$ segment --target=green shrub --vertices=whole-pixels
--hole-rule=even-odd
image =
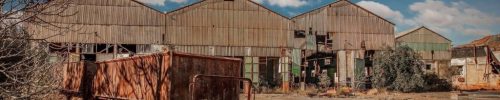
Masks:
[[[424,63],[419,59],[420,57],[417,53],[407,46],[400,46],[395,49],[390,48],[386,51],[382,51],[375,54],[373,60],[374,62],[372,83],[374,88],[386,88],[389,90],[404,92],[415,92],[424,90],[425,83],[424,74],[421,68]]]
[[[445,79],[441,79],[435,74],[427,74],[429,75],[424,75],[424,78],[426,82],[425,85],[425,91],[451,91],[452,89],[452,85],[450,81]]]

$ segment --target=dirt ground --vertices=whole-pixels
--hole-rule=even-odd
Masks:
[[[482,91],[478,92],[461,92],[463,93],[455,92],[437,92],[415,93],[390,93],[373,95],[369,95],[359,94],[352,96],[344,96],[328,97],[324,97],[316,96],[310,97],[306,95],[292,94],[256,94],[256,96],[255,100],[329,100],[333,99],[338,100],[500,100],[500,91]],[[240,100],[247,100],[246,96],[242,95]]]

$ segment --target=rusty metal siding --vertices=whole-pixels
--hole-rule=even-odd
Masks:
[[[82,80],[84,73],[85,69],[84,68],[84,63],[82,62],[78,62],[74,63],[67,63],[63,65],[63,79],[62,84],[61,84],[65,91],[72,92],[78,92],[80,91],[80,87],[82,84]]]
[[[171,99],[176,100],[188,100],[189,94],[189,88],[188,84],[193,76],[197,74],[216,75],[238,77],[240,77],[241,64],[241,60],[237,60],[220,58],[207,57],[188,55],[178,54],[174,54],[172,61],[172,66],[167,70],[171,72],[169,75],[171,82],[172,87],[170,93]],[[201,87],[204,87],[198,89],[196,98],[206,99],[211,100],[222,100],[222,98],[229,100],[235,100],[239,98],[239,82],[237,81],[222,79],[204,79]]]
[[[293,26],[295,30],[304,30],[309,33],[311,27],[313,32],[317,31],[319,35],[324,35],[329,34],[333,40],[333,50],[354,50],[361,49],[361,45],[363,41],[366,43],[366,50],[383,50],[386,46],[393,47],[394,45],[394,24],[382,18],[377,16],[362,8],[354,4],[349,1],[338,1],[331,4],[302,15],[297,16],[292,19],[295,22]],[[298,43],[295,47],[302,47]]]
[[[164,76],[168,75],[166,70],[170,67],[167,66],[169,62],[170,56],[164,56],[158,54],[154,55],[123,59],[105,62],[98,62],[97,73],[94,78],[93,85],[93,94],[96,96],[119,97],[121,98],[138,99],[151,100],[157,97],[163,100],[167,100],[170,96],[168,91],[171,87],[170,84],[171,80]]]
[[[46,39],[50,42],[62,42],[85,43],[130,44],[159,44],[163,41],[162,36],[165,32],[164,25],[165,27],[165,15],[160,12],[156,11],[133,0],[76,0],[64,13],[67,15],[76,14],[71,16],[38,16],[48,22],[53,23],[60,26],[69,27],[69,29],[58,29],[49,25],[42,26],[40,25],[27,25],[30,32],[34,34],[34,38],[39,39]]]
[[[98,62],[97,73],[94,78],[93,90],[94,90],[93,94],[97,96],[119,97],[121,98],[150,100],[158,97],[162,100],[186,100],[190,98],[189,89],[189,84],[194,75],[199,74],[216,75],[240,77],[241,60],[191,55],[192,54],[173,53],[173,56],[167,53],[144,56],[127,58],[106,61],[102,62]],[[225,79],[205,79],[202,83],[210,86],[201,86],[197,94],[205,94],[203,95],[198,95],[198,98],[205,98],[209,99],[226,98],[230,100],[239,98],[239,82]]]
[[[289,41],[293,32],[289,28],[290,20],[275,13],[249,0],[236,0],[232,1],[216,0],[206,0],[169,13],[168,12],[166,19],[166,25],[167,34],[166,38],[169,40],[169,44],[178,45],[184,52],[203,53],[208,53],[207,49],[211,46],[224,48],[216,49],[216,52],[227,52],[225,53],[216,53],[215,55],[229,56],[230,55],[245,55],[243,48],[248,47],[256,48],[261,50],[257,50],[256,55],[267,55],[265,51],[274,51],[269,49],[291,47]]]

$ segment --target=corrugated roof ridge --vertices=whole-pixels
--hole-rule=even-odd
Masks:
[[[398,38],[408,34],[419,29],[424,28],[423,26],[419,26],[421,27],[417,27],[404,31],[400,32],[396,34],[396,38]]]

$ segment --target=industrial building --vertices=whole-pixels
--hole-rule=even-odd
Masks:
[[[299,41],[294,41],[294,47],[304,50],[309,65],[305,69],[312,69],[315,71],[308,71],[305,73],[319,73],[324,71],[319,69],[326,69],[330,77],[335,77],[335,82],[346,85],[350,85],[357,80],[359,81],[363,79],[354,79],[355,75],[355,69],[366,70],[356,73],[358,74],[365,73],[370,76],[371,62],[370,57],[372,57],[375,52],[394,47],[394,24],[379,16],[347,0],[340,0],[292,18],[294,23],[293,28],[296,31],[303,32],[307,38],[300,39]],[[314,77],[314,75],[307,74],[307,77]],[[326,57],[319,55],[331,55]]]
[[[289,87],[288,83],[290,79],[289,72],[289,67],[292,57],[300,57],[299,53],[292,53],[293,49],[291,42],[293,38],[293,31],[289,28],[292,24],[288,18],[278,14],[250,0],[203,0],[166,14],[166,34],[167,44],[174,46],[175,51],[185,52],[197,54],[240,58],[244,59],[244,69],[242,73],[244,77],[252,79],[256,85],[265,85]],[[272,84],[274,83],[283,83],[281,84]]]
[[[70,61],[75,62],[83,60],[92,61],[101,61],[123,57],[127,57],[158,52],[168,49],[171,51],[214,56],[231,57],[243,59],[241,75],[252,80],[255,85],[263,86],[280,87],[287,91],[291,83],[295,83],[307,77],[315,77],[325,69],[331,70],[330,72],[326,71],[336,82],[348,85],[352,82],[355,75],[354,69],[366,69],[365,73],[369,74],[371,65],[370,58],[375,52],[383,50],[388,47],[393,48],[395,44],[394,33],[394,24],[379,16],[347,0],[340,0],[292,18],[286,17],[250,0],[203,0],[176,10],[165,13],[154,10],[135,0],[77,0],[64,12],[72,16],[40,16],[40,18],[55,25],[36,26],[27,24],[28,30],[36,39],[45,39],[54,46],[49,50],[53,53],[71,51]]]
[[[133,0],[76,0],[62,13],[67,16],[50,15],[44,16],[37,16],[42,20],[52,24],[38,25],[27,25],[28,32],[32,33],[34,39],[46,39],[46,41],[52,43],[52,48],[49,50],[55,53],[62,50],[71,52],[72,54],[70,60],[74,62],[82,60],[95,61],[100,61],[123,57],[128,57],[135,54],[148,53],[161,50],[158,46],[165,44],[165,38],[163,38],[165,34],[165,15],[160,12],[148,7],[143,4]]]
[[[411,48],[421,56],[421,59],[425,64],[423,68],[424,72],[431,73],[441,76],[445,75],[449,66],[450,68],[451,54],[451,40],[438,33],[427,28],[423,26],[415,28],[399,33],[396,37],[396,44],[399,46],[407,46]]]
[[[459,74],[452,78],[453,85],[457,87],[461,90],[470,90],[493,89],[497,90],[500,89],[500,61],[498,60],[500,56],[499,49],[499,35],[489,35],[477,40],[475,40],[470,43],[458,46],[453,48],[452,53],[451,66],[459,69]]]

